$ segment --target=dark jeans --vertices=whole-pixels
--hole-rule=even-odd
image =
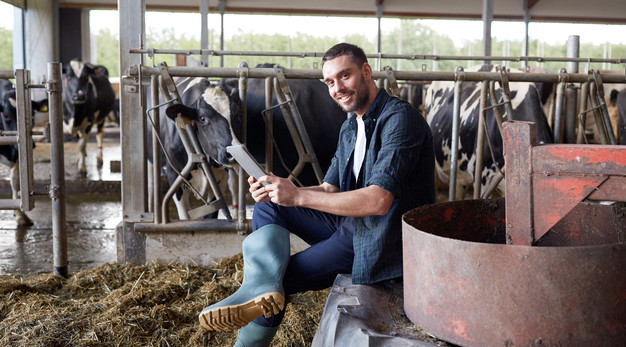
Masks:
[[[285,207],[270,203],[256,203],[253,214],[253,231],[267,224],[275,224],[280,225],[299,237],[311,246],[291,256],[285,274],[283,284],[286,295],[313,290],[318,290],[330,287],[339,273],[351,273],[354,258],[353,243],[353,231],[354,227],[353,218],[333,215],[315,210],[297,207]],[[264,326],[278,326],[282,320],[284,314],[284,310],[279,314],[267,319],[262,316],[253,321],[258,324]]]

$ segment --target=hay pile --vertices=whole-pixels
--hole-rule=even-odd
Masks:
[[[214,332],[205,330],[199,326],[197,315],[203,308],[224,298],[238,289],[243,278],[242,256],[240,255],[224,259],[211,268],[205,268],[183,264],[133,266],[127,265],[105,264],[94,269],[72,274],[67,280],[48,274],[23,277],[16,275],[0,276],[0,346],[233,346],[237,332]],[[317,329],[329,290],[292,295],[283,323],[273,342],[277,346],[309,346]]]

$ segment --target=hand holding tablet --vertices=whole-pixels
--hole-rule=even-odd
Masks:
[[[233,156],[233,157],[246,172],[251,176],[258,180],[262,176],[267,175],[266,171],[262,167],[248,151],[244,144],[225,147],[227,152]],[[270,183],[269,182],[265,182],[261,183],[265,186]]]

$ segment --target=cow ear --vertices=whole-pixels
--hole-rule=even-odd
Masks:
[[[42,99],[44,100],[36,101],[32,101],[32,109],[39,112],[48,112],[48,99]]]
[[[187,106],[179,103],[178,104],[174,104],[166,108],[166,114],[170,119],[175,120],[179,114],[184,117],[192,119],[197,119],[197,113],[196,109]]]

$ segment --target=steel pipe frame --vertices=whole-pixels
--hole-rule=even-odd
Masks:
[[[454,98],[453,103],[453,112],[451,142],[450,164],[449,198],[450,201],[455,200],[456,196],[456,189],[458,166],[459,131],[460,117],[460,109],[462,101],[461,99],[462,95],[462,85],[465,77],[463,69],[464,68],[458,67],[455,73]]]
[[[556,83],[563,80],[582,83],[587,82],[592,77],[588,74],[560,72],[555,74],[522,72],[524,73],[499,71],[494,73],[490,72],[464,72],[464,81],[497,81],[502,83],[504,72],[509,81],[516,82],[541,82]],[[272,78],[275,74],[274,68],[248,68],[246,64],[237,68],[220,68],[168,67],[168,72],[173,76],[188,77],[192,76],[213,77],[241,77],[244,73],[246,77],[258,78]],[[394,71],[395,78],[407,80],[454,80],[457,72],[402,71]],[[313,69],[283,69],[284,75],[288,78],[321,78],[321,71]],[[626,83],[626,75],[601,75],[604,81],[615,83]],[[156,73],[155,68],[132,66],[130,75],[141,73],[148,75]],[[375,78],[384,80],[387,76],[387,72],[374,72]],[[499,112],[495,108],[493,112]],[[453,187],[452,181],[449,186]],[[493,91],[490,95],[494,95]]]
[[[50,143],[51,173],[50,194],[52,210],[53,243],[54,263],[54,274],[57,276],[68,277],[67,245],[66,222],[65,187],[65,180],[63,142],[63,124],[62,91],[61,63],[48,63],[48,74],[49,81],[47,84],[49,107],[50,127]]]
[[[600,63],[604,62],[614,64],[619,64],[626,63],[626,58],[617,58],[613,59],[601,58],[542,57],[520,56],[511,57],[503,56],[457,56],[435,55],[411,54],[366,54],[366,58],[381,59],[427,60],[470,60],[474,61],[495,60],[499,60],[519,62],[566,62],[571,61],[581,63]],[[149,49],[132,48],[128,51],[132,54],[148,54],[151,58],[156,54],[173,54],[196,55],[227,56],[261,56],[284,57],[298,57],[303,58],[312,57],[319,58],[323,57],[324,52],[280,52],[268,51],[264,52],[252,51],[203,50],[201,49],[189,50],[161,49],[147,48]]]
[[[567,76],[569,83],[583,83],[590,78],[589,74],[577,73],[542,73],[520,72],[508,72],[509,82],[535,82],[558,83],[561,76]],[[214,68],[192,67],[167,67],[172,77],[201,77],[214,78],[239,77],[240,68]],[[455,72],[437,71],[393,71],[398,80],[446,81],[455,81]],[[318,69],[283,69],[286,78],[303,78],[322,79],[322,72]],[[465,82],[479,82],[484,80],[493,81],[500,81],[502,75],[498,72],[473,72],[465,71]],[[142,75],[148,76],[160,73],[159,68],[145,66],[139,67],[135,65],[130,68],[129,77],[138,77],[140,70]],[[248,68],[248,78],[259,78],[274,77],[275,73],[273,68]],[[621,75],[615,74],[600,74],[604,83],[626,83],[626,74]],[[373,75],[374,79],[384,79],[387,74],[383,71],[375,71]]]

